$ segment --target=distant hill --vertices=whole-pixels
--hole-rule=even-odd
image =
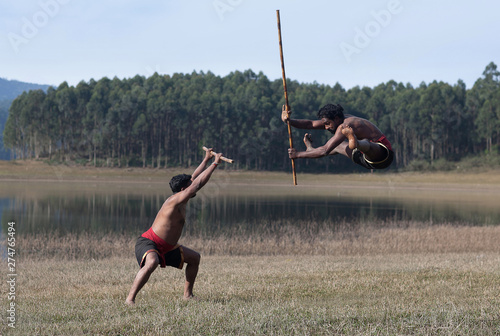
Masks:
[[[7,80],[0,77],[0,159],[5,160],[10,159],[10,153],[3,148],[3,144],[2,137],[5,124],[8,117],[9,109],[11,104],[14,99],[25,91],[41,89],[45,91],[51,86],[45,85],[27,83],[14,80]]]
[[[5,100],[13,100],[23,92],[25,91],[41,89],[45,91],[48,89],[49,85],[44,85],[28,83],[18,81],[14,80],[7,80],[0,77],[0,101]]]

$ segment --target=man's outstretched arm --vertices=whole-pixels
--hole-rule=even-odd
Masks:
[[[283,122],[285,122],[289,121],[291,126],[300,129],[325,129],[325,127],[321,120],[314,120],[296,119],[292,119],[288,117],[291,112],[285,110],[283,106],[282,115],[281,117]]]
[[[334,136],[327,141],[324,145],[313,149],[310,149],[306,151],[298,152],[293,148],[288,150],[290,159],[299,158],[318,158],[323,157],[328,155],[347,138],[343,135],[341,131],[341,127],[339,126]]]
[[[319,120],[315,120],[295,119],[289,119],[290,121],[290,125],[293,127],[300,129],[325,129],[325,127],[323,123]]]

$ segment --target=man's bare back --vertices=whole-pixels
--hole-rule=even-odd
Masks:
[[[347,126],[353,130],[354,134],[358,140],[363,140],[363,139],[371,141],[377,141],[383,134],[374,124],[367,120],[362,118],[346,114],[345,119],[343,124],[339,126],[343,129]]]
[[[152,225],[153,231],[162,239],[170,245],[176,245],[181,235],[185,223],[187,200],[180,203],[178,201],[178,194],[176,194],[171,196],[165,201],[157,215]]]

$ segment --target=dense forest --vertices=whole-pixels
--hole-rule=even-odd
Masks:
[[[73,87],[64,82],[59,87],[25,92],[13,100],[4,132],[4,145],[13,150],[17,159],[31,158],[73,162],[98,166],[136,166],[163,167],[195,165],[202,159],[202,145],[212,147],[235,160],[233,167],[239,169],[286,170],[290,165],[287,153],[288,143],[287,129],[280,119],[281,107],[284,103],[282,80],[271,81],[263,74],[248,70],[243,72],[236,71],[224,77],[206,73],[142,76],[126,79],[107,79],[84,81]],[[466,157],[498,153],[500,142],[500,73],[494,63],[490,63],[471,89],[467,89],[462,80],[453,85],[441,82],[423,83],[417,87],[392,81],[373,87],[356,87],[346,90],[338,83],[333,86],[311,83],[287,82],[293,118],[315,119],[319,108],[328,103],[340,103],[348,113],[367,118],[378,126],[392,143],[395,154],[395,168],[404,168],[412,165],[456,162]],[[315,160],[297,160],[299,171],[321,172],[330,170],[341,171],[358,169],[345,158],[331,157]],[[330,136],[325,132],[313,131],[313,146],[323,144]],[[294,130],[295,147],[303,151],[302,138],[305,130]]]
[[[50,86],[46,85],[42,85],[22,82],[14,80],[8,80],[0,77],[0,130],[3,130],[9,113],[9,108],[13,100],[18,96],[25,91],[34,90],[38,89],[45,90]],[[9,151],[5,150],[3,144],[3,137],[0,133],[0,159],[9,159],[10,155]]]
[[[3,130],[8,117],[10,104],[11,104],[12,100],[0,100],[0,130]],[[4,148],[3,143],[3,134],[0,134],[0,159],[8,159],[9,157],[9,151]]]

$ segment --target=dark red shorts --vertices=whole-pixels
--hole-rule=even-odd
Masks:
[[[138,237],[135,247],[135,252],[138,263],[140,267],[143,267],[146,256],[152,252],[158,253],[160,267],[165,268],[167,265],[181,269],[183,268],[184,260],[183,250],[181,245],[176,245],[174,246],[167,243],[155,234],[151,227],[150,229]]]
[[[360,151],[357,148],[353,150],[352,154],[352,158],[353,162],[362,166],[368,169],[384,169],[390,166],[393,161],[394,154],[392,150],[392,146],[386,137],[383,135],[376,141],[370,141],[376,143],[385,150],[386,154],[385,158],[377,162],[373,162],[366,159],[365,155]]]
[[[386,135],[382,135],[377,141],[371,141],[377,143],[381,143],[388,149],[392,151],[392,147],[390,142],[389,141],[385,136]]]

